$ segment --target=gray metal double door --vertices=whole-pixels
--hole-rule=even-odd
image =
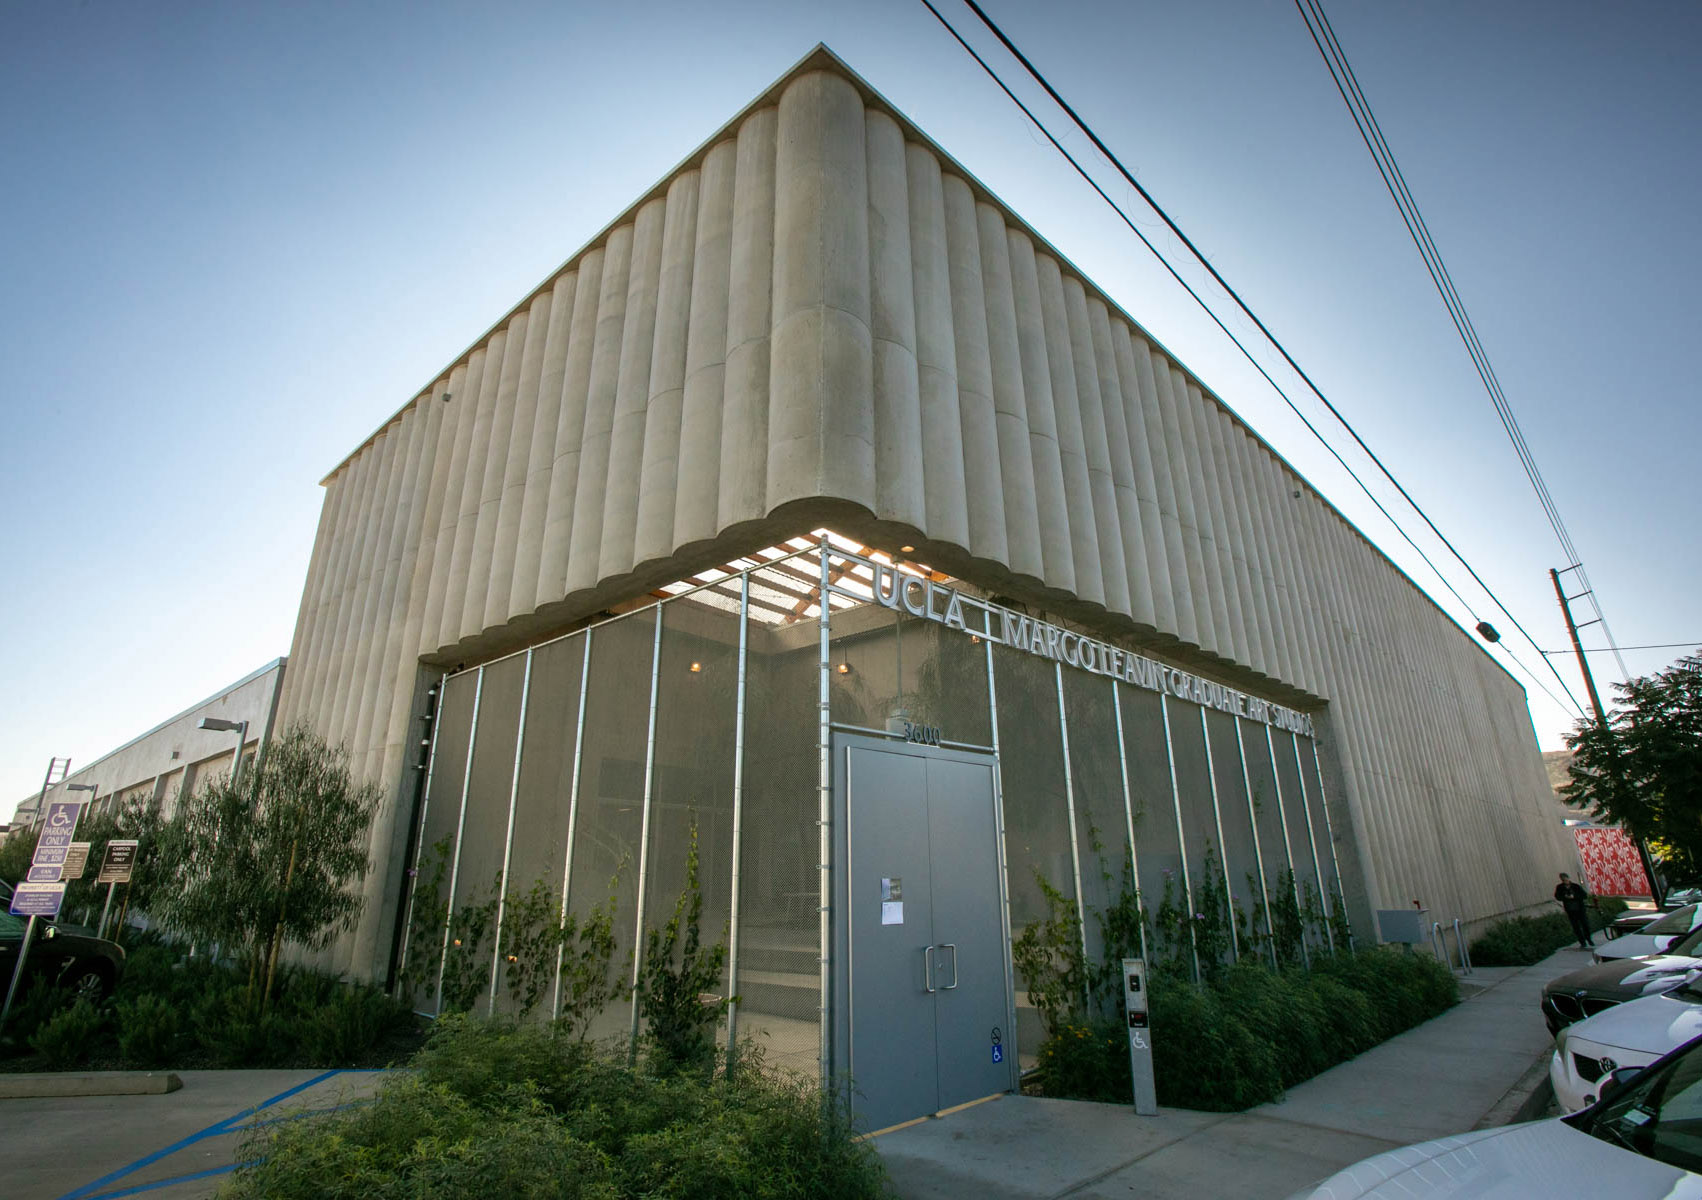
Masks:
[[[1015,1050],[995,802],[995,769],[992,757],[849,737],[841,741],[841,794],[846,821],[848,899],[842,931],[847,971],[845,1038],[854,1109],[861,1128],[879,1129],[1012,1088]]]

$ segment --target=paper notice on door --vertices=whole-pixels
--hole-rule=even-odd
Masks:
[[[881,877],[881,924],[886,925],[903,925],[902,877]]]

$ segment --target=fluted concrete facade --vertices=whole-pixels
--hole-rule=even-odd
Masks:
[[[375,832],[368,915],[337,964],[365,974],[380,969],[393,918],[421,665],[470,663],[559,631],[653,586],[820,524],[882,546],[909,545],[936,567],[1319,716],[1332,815],[1353,846],[1370,904],[1403,907],[1413,898],[1475,920],[1539,904],[1571,845],[1553,815],[1522,689],[1326,501],[1077,270],[827,52],[816,51],[528,297],[330,474],[283,697],[284,719],[304,718],[350,748],[361,771],[393,789]]]

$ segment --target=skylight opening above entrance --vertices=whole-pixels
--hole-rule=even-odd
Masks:
[[[750,572],[750,617],[762,624],[777,628],[818,618],[822,545],[829,547],[830,583],[853,597],[833,592],[829,593],[830,611],[843,611],[859,607],[859,599],[868,604],[875,601],[873,571],[865,562],[836,557],[835,550],[887,565],[901,572],[943,583],[951,578],[902,555],[875,548],[829,529],[818,529],[698,572],[688,578],[661,586],[650,594],[660,600],[684,598],[727,612],[737,612],[740,605],[740,574]]]

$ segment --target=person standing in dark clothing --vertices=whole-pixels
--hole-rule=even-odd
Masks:
[[[1570,921],[1580,948],[1590,948],[1593,944],[1585,909],[1589,897],[1584,888],[1570,879],[1567,873],[1561,872],[1558,877],[1560,881],[1554,891],[1554,898],[1563,908]]]

